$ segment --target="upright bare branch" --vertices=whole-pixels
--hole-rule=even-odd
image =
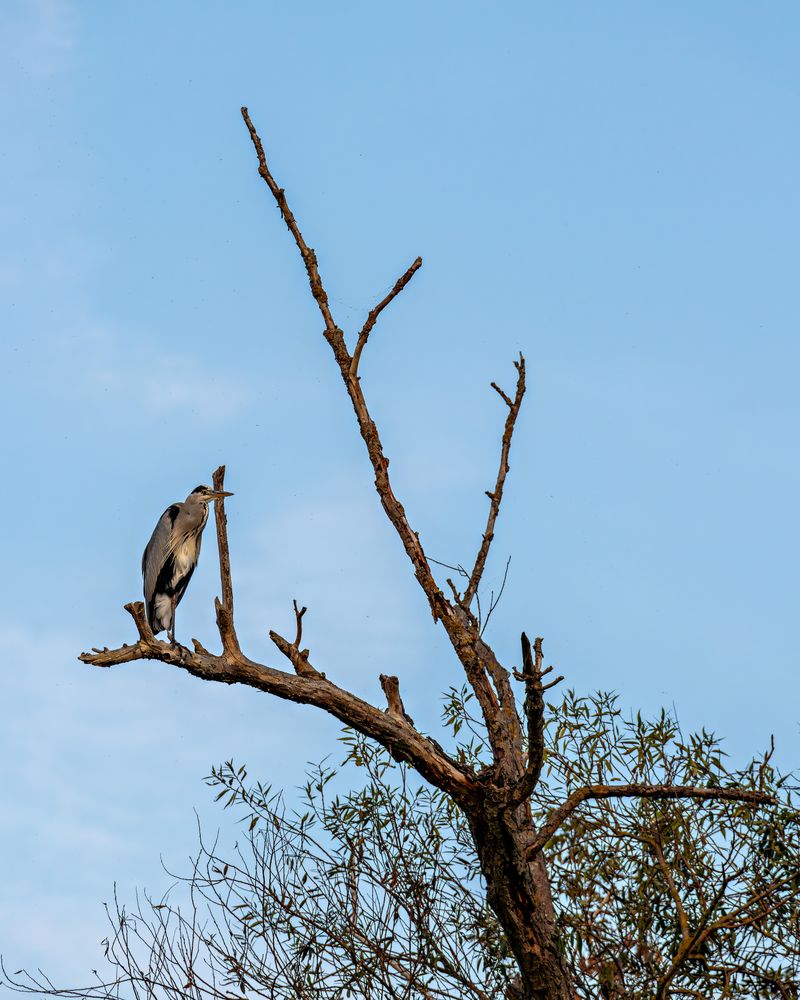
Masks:
[[[276,201],[282,216],[298,247],[306,268],[312,293],[325,322],[326,336],[342,339],[341,330],[336,326],[329,307],[328,298],[320,276],[314,249],[308,246],[288,205],[283,188],[279,187],[269,170],[263,145],[250,118],[247,107],[242,107],[241,112],[257,154],[259,166],[258,172],[270,189]]]
[[[218,546],[220,575],[222,598],[215,601],[217,622],[224,649],[233,655],[239,651],[239,644],[234,625],[234,607],[229,548],[227,536],[227,519],[224,507],[224,499],[215,500],[215,520]],[[225,465],[220,465],[213,474],[213,485],[216,492],[224,490]]]
[[[290,642],[273,630],[269,634],[271,639],[278,649],[289,659],[298,675],[305,676],[325,676],[316,670],[309,661],[309,650],[301,647],[303,631],[303,618],[307,610],[305,606],[299,608],[296,600],[292,600],[296,624],[296,632],[294,641]]]
[[[507,415],[501,442],[501,451],[499,467],[494,492],[487,492],[490,502],[487,524],[462,601],[464,607],[469,607],[476,593],[482,577],[489,552],[494,536],[494,529],[501,505],[506,475],[510,468],[508,461],[512,437],[526,388],[525,375],[525,360],[521,353],[518,361],[514,362],[518,375],[515,395],[513,400],[494,383],[491,384],[506,404],[509,411]]]
[[[288,206],[284,192],[271,175],[262,143],[247,111],[244,107],[242,113],[257,154],[260,174],[275,198],[305,262],[311,289],[326,322],[325,337],[330,345],[352,403],[362,438],[365,442],[375,475],[375,485],[384,510],[398,535],[414,568],[415,575],[427,598],[434,619],[442,621],[484,713],[491,744],[504,766],[515,758],[514,748],[519,724],[507,673],[478,635],[474,622],[455,612],[436,583],[418,533],[411,528],[404,507],[394,493],[388,472],[389,461],[384,452],[377,427],[370,414],[342,332],[336,325],[330,309],[314,252],[308,247]],[[376,314],[398,294],[416,270],[413,264],[396,284],[389,296],[372,311]],[[517,400],[511,404],[513,411],[512,429],[524,390],[524,359],[516,363],[518,371]],[[500,496],[506,472],[511,430],[507,420],[501,459]],[[490,526],[494,524],[499,497],[493,504],[494,514],[490,514]],[[510,768],[516,774],[520,767],[514,762]]]
[[[413,720],[406,712],[399,689],[399,681],[396,676],[381,674],[379,679],[382,687],[387,699],[387,711],[395,716],[404,720],[413,725]]]
[[[332,350],[353,406],[361,435],[366,445],[375,475],[375,485],[385,511],[396,531],[414,568],[417,579],[426,595],[435,621],[449,611],[449,605],[435,581],[417,533],[411,528],[403,505],[394,494],[388,473],[389,461],[384,453],[377,427],[369,413],[357,375],[351,369],[353,361],[347,349],[342,331],[334,321],[319,270],[315,251],[308,246],[288,205],[284,190],[278,186],[268,167],[262,142],[250,118],[247,108],[243,107],[241,112],[257,154],[260,174],[272,193],[303,258],[312,292],[325,322],[325,336]],[[403,287],[417,269],[413,264],[397,284]],[[376,305],[375,315],[398,294],[389,294],[387,303]]]

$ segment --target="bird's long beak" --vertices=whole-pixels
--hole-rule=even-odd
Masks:
[[[213,494],[213,499],[216,500],[235,495],[233,493],[224,491],[215,491]]]

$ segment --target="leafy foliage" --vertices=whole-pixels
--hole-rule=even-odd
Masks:
[[[742,802],[639,799],[601,800],[582,805],[552,839],[546,850],[565,939],[578,988],[585,997],[595,996],[598,981],[605,995],[636,998],[675,995],[730,998],[797,997],[800,968],[800,829],[792,798],[796,791],[792,778],[779,776],[771,763],[772,751],[740,770],[729,770],[720,739],[705,730],[684,739],[676,719],[664,712],[654,721],[623,717],[614,697],[603,693],[582,699],[570,692],[550,711],[546,772],[533,797],[538,819],[577,786],[614,782],[754,788],[777,796],[781,806],[758,810]]]
[[[188,902],[140,900],[132,913],[118,905],[110,914],[114,932],[105,949],[116,976],[86,989],[65,991],[38,980],[42,991],[84,997],[234,997],[495,998],[511,994],[516,967],[497,919],[488,907],[468,823],[453,802],[358,733],[345,730],[343,770],[321,765],[310,770],[298,810],[290,810],[270,787],[250,782],[245,768],[226,762],[207,779],[223,806],[238,811],[244,834],[228,859],[204,842],[189,876],[180,880]],[[545,848],[558,920],[578,996],[642,999],[655,997],[797,998],[800,969],[800,835],[793,780],[776,773],[769,753],[740,770],[730,770],[720,739],[705,731],[684,738],[676,720],[665,711],[655,720],[623,716],[614,696],[602,693],[582,698],[569,691],[559,704],[548,706],[544,771],[529,805],[537,827],[575,790],[589,784],[636,783],[752,788],[780,796],[780,806],[765,810],[741,802],[626,799],[590,800],[573,811]],[[453,736],[455,756],[480,769],[486,741],[480,722],[471,712],[471,693],[465,688],[448,691],[442,715]],[[343,778],[359,775],[358,788],[336,792]]]

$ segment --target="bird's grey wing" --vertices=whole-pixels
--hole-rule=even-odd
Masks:
[[[159,574],[166,560],[172,553],[171,541],[174,523],[180,512],[181,504],[173,504],[162,514],[144,551],[142,559],[142,569],[145,599],[148,609],[148,620],[151,616],[151,606]]]

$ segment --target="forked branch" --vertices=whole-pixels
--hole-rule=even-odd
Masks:
[[[225,644],[224,614],[219,625],[224,648],[219,656],[210,653],[197,641],[193,652],[182,646],[160,641],[153,634],[147,621],[143,602],[135,602],[125,606],[135,623],[140,638],[135,644],[79,655],[83,662],[102,667],[109,667],[141,659],[157,660],[181,668],[202,679],[230,684],[241,683],[287,700],[316,706],[384,746],[396,760],[409,763],[432,784],[463,802],[473,795],[474,779],[469,769],[450,759],[445,752],[415,730],[406,719],[384,712],[350,692],[335,685],[309,663],[307,650],[298,648],[302,635],[302,620],[305,610],[293,605],[297,630],[295,643],[291,643],[275,632],[269,633],[272,640],[293,665],[296,673],[291,674],[251,660],[236,647]],[[226,518],[217,516],[218,549],[223,596],[230,584],[230,568]],[[220,467],[214,475],[215,487],[222,487],[225,467]],[[217,600],[218,621],[227,605]]]
[[[303,618],[307,610],[305,606],[299,608],[296,600],[292,600],[296,624],[295,640],[291,643],[274,630],[269,633],[270,638],[280,651],[289,659],[298,675],[305,676],[326,676],[317,671],[309,662],[309,649],[301,648],[303,629]]]
[[[408,760],[423,776],[461,802],[474,793],[474,775],[454,762],[414,730],[393,682],[385,683],[390,710],[385,713],[337,687],[311,665],[308,650],[301,648],[303,610],[294,605],[296,630],[294,643],[273,630],[269,636],[294,667],[294,675],[252,661],[242,653],[234,626],[234,605],[226,518],[223,503],[216,503],[216,525],[220,562],[221,597],[216,602],[218,626],[224,650],[217,657],[195,640],[193,650],[160,642],[149,631],[140,603],[128,606],[140,633],[135,645],[81,655],[84,662],[106,667],[146,657],[179,666],[201,678],[229,683],[244,683],[290,700],[316,705],[384,745],[399,759]],[[307,244],[284,194],[269,170],[263,145],[245,107],[241,112],[256,152],[259,174],[269,188],[303,259],[312,293],[325,323],[324,335],[331,348],[352,403],[375,475],[375,484],[380,500],[408,555],[435,619],[443,620],[449,636],[483,707],[493,746],[504,745],[507,759],[516,740],[516,717],[507,674],[481,640],[472,621],[445,599],[433,576],[417,532],[410,527],[404,508],[392,490],[386,458],[375,422],[371,418],[357,373],[357,360],[349,354],[342,331],[335,323],[313,248]],[[422,264],[418,257],[384,298],[371,311],[359,335],[355,353],[359,357],[380,314],[404,288]],[[516,411],[524,388],[524,363],[520,361]],[[214,474],[215,489],[223,488],[225,468],[221,466]],[[506,465],[508,442],[503,446]]]
[[[452,760],[405,721],[373,706],[356,695],[336,685],[309,664],[307,672],[288,673],[251,660],[242,653],[232,656],[224,651],[220,655],[195,651],[155,639],[148,627],[142,602],[125,605],[140,632],[137,643],[95,653],[84,653],[79,657],[83,662],[101,667],[110,667],[141,659],[155,660],[180,668],[201,679],[229,684],[240,683],[290,701],[316,706],[386,747],[396,760],[408,762],[430,782],[463,803],[473,795],[474,782],[468,769]],[[287,657],[292,658],[292,644],[273,633],[273,639]]]
[[[515,775],[522,770],[517,759],[519,724],[507,674],[481,638],[475,621],[468,613],[468,600],[455,608],[445,597],[434,578],[418,534],[410,526],[403,505],[394,494],[388,472],[389,462],[384,453],[377,427],[370,414],[342,332],[334,322],[313,250],[308,247],[288,206],[285,195],[270,173],[263,146],[246,109],[242,107],[242,114],[257,153],[260,174],[270,189],[303,257],[313,293],[325,320],[325,336],[332,350],[351,401],[375,475],[375,486],[385,512],[396,531],[414,568],[415,575],[426,596],[434,619],[443,622],[449,638],[481,705],[493,749]],[[500,468],[486,534],[471,579],[475,588],[479,583],[491,539],[508,467],[508,453],[513,428],[525,388],[525,365],[522,357],[515,363],[518,373],[516,396],[512,402],[504,433]],[[373,310],[375,317],[399,292],[417,269],[415,262],[397,283],[388,297]],[[371,326],[368,319],[365,329],[368,337]]]
[[[384,453],[377,427],[369,413],[359,380],[352,368],[353,362],[345,343],[343,332],[334,321],[320,274],[315,252],[307,244],[289,207],[283,189],[278,186],[268,167],[262,142],[251,120],[246,107],[242,107],[241,112],[258,157],[258,172],[267,184],[296,243],[305,264],[312,292],[325,322],[325,337],[331,347],[354,409],[361,435],[366,445],[375,475],[375,485],[385,511],[396,531],[414,568],[416,577],[427,597],[434,619],[438,620],[451,610],[433,576],[418,535],[410,526],[403,506],[393,492],[388,473],[389,462]],[[386,299],[373,310],[376,316],[399,293],[419,266],[415,261]]]

